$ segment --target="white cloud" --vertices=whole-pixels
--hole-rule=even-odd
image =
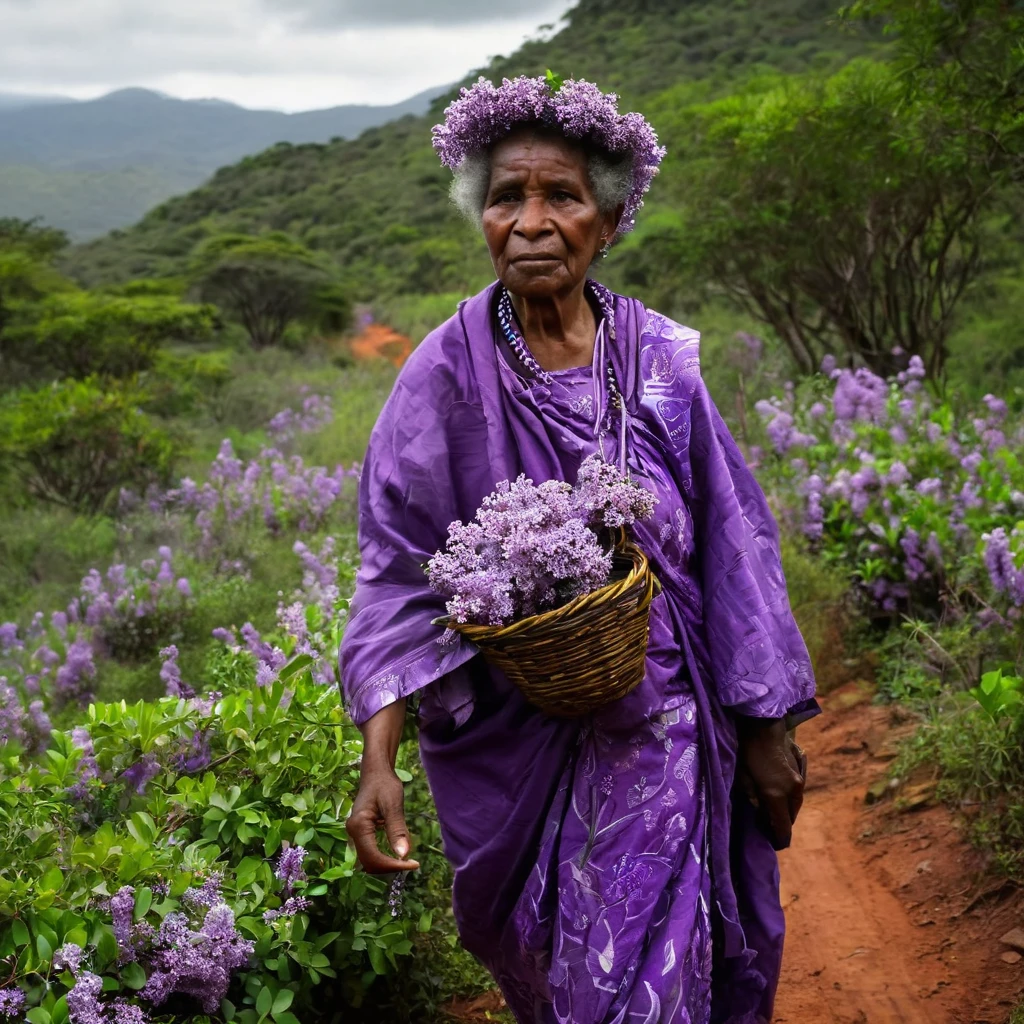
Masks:
[[[559,19],[572,0],[524,0],[514,5],[453,0],[408,2],[400,0],[229,0],[0,0],[0,90],[92,97],[118,87],[142,86],[189,98],[216,97],[252,106],[296,110],[346,103],[392,103],[430,87],[454,81],[495,54],[511,52],[542,23]]]

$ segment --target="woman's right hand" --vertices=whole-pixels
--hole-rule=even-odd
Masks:
[[[368,873],[379,874],[413,870],[420,866],[416,861],[407,859],[410,849],[410,838],[404,815],[404,792],[402,783],[395,773],[394,766],[405,718],[405,701],[401,700],[381,710],[362,726],[364,741],[360,785],[345,827],[353,842],[359,862]],[[386,855],[378,846],[377,832],[383,830],[386,834],[393,856]]]
[[[348,833],[354,844],[359,862],[368,873],[379,874],[413,870],[419,867],[418,862],[407,859],[410,847],[410,839],[404,816],[404,792],[402,783],[390,767],[381,767],[362,772],[359,790],[346,826]],[[377,833],[380,829],[386,833],[388,843],[395,856],[389,856],[378,848]]]

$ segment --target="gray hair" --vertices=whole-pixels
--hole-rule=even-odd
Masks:
[[[632,160],[628,157],[616,159],[600,151],[586,151],[589,181],[601,214],[611,213],[626,201],[632,185]],[[467,157],[455,172],[450,191],[451,201],[470,222],[479,227],[490,184],[491,172],[491,153],[485,150]]]

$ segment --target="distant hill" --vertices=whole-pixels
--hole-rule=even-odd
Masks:
[[[410,114],[422,115],[442,89],[438,88],[391,106],[345,106],[294,114],[245,108],[221,101],[175,99],[144,89],[124,89],[89,102],[0,94],[0,216],[38,217],[80,238],[92,237],[132,223],[165,198],[195,188],[221,166],[281,142],[298,144],[356,137],[367,128]]]
[[[402,119],[368,131],[355,140],[322,145],[278,146],[221,170],[201,189],[162,204],[131,229],[73,250],[66,267],[85,283],[118,282],[137,275],[177,275],[192,247],[208,234],[221,231],[285,230],[337,258],[354,299],[367,302],[398,294],[469,293],[490,273],[478,235],[462,223],[448,203],[449,172],[440,167],[430,146],[430,129],[446,103],[442,97],[426,116]],[[649,222],[663,196],[671,195],[673,167],[686,158],[686,138],[677,136],[676,111],[689,101],[730,91],[742,79],[765,69],[793,72],[834,68],[878,46],[877,38],[836,28],[831,21],[839,0],[580,0],[557,36],[529,42],[511,56],[496,59],[484,72],[490,76],[543,73],[548,67],[565,77],[584,77],[622,93],[624,105],[648,112],[670,149],[645,217]]]
[[[69,103],[76,102],[67,97],[48,95],[37,95],[20,93],[0,92],[0,110],[6,110],[58,103]]]

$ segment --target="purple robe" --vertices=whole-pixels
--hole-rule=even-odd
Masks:
[[[342,647],[342,686],[357,725],[401,697],[418,694],[421,751],[454,873],[453,904],[463,943],[492,971],[517,1019],[525,1024],[752,1024],[770,1021],[784,935],[776,856],[746,800],[733,794],[737,746],[734,715],[798,719],[814,713],[814,680],[807,651],[790,611],[773,516],[700,377],[698,335],[626,297],[615,298],[616,339],[608,351],[626,404],[626,457],[634,478],[659,497],[655,518],[633,528],[664,589],[652,605],[646,678],[629,696],[581,720],[552,719],[526,703],[515,688],[461,639],[444,645],[432,620],[444,614],[443,600],[428,588],[423,565],[445,541],[450,521],[470,519],[498,481],[518,476],[574,481],[580,461],[597,448],[591,424],[601,384],[586,369],[556,374],[550,386],[526,374],[498,339],[494,285],[460,306],[457,314],[425,339],[406,364],[373,432],[361,480],[359,534],[362,561]],[[621,422],[601,441],[606,458],[617,459]]]

